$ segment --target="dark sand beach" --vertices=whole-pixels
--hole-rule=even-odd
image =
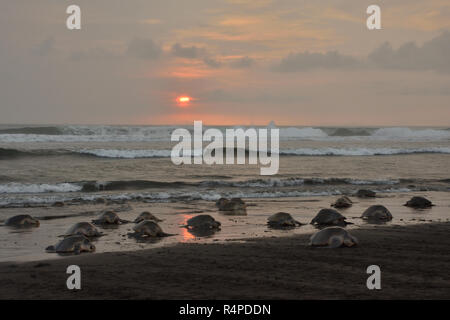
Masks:
[[[291,237],[251,239],[244,241],[231,241],[227,243],[185,244],[139,251],[106,253],[92,255],[86,254],[63,259],[21,263],[0,263],[0,299],[7,299],[450,299],[450,275],[446,266],[450,265],[449,237],[450,222],[403,226],[366,226],[351,232],[360,240],[360,246],[355,248],[329,249],[318,249],[307,247],[309,235],[296,235]],[[78,291],[66,290],[66,267],[72,264],[80,265],[82,275],[82,289]],[[374,264],[381,267],[381,290],[368,290],[366,286],[366,267]]]

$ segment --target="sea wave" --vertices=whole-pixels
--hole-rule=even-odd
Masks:
[[[340,195],[344,193],[337,189],[328,189],[330,190],[312,191],[298,191],[294,190],[284,191],[263,191],[259,192],[255,191],[235,191],[221,192],[215,191],[193,192],[163,192],[141,193],[100,194],[87,194],[82,196],[72,197],[65,195],[56,195],[24,196],[12,196],[0,198],[0,207],[14,207],[50,205],[58,201],[68,202],[72,204],[81,204],[95,202],[100,198],[119,203],[126,201],[161,202],[186,201],[204,200],[207,201],[215,201],[222,197],[232,198],[237,197],[245,199],[252,198],[291,198],[314,197]],[[402,187],[403,188],[390,188],[382,190],[375,190],[373,191],[386,193],[407,192],[411,192],[411,189]]]
[[[160,157],[166,158],[171,156],[171,150],[151,150],[153,149],[145,150],[125,150],[103,149],[85,149],[78,151],[81,154],[85,154],[99,157],[108,158],[120,158],[124,159],[147,158],[162,158]]]
[[[5,184],[0,184],[0,194],[19,193],[51,193],[72,192],[81,191],[83,187],[78,184],[69,183],[47,184],[36,184],[18,183],[12,182]]]
[[[84,149],[78,150],[56,149],[21,150],[0,148],[0,160],[4,160],[13,159],[21,157],[53,156],[71,155],[72,156],[88,156],[101,158],[122,159],[159,158],[171,158],[171,150],[165,149],[141,149],[137,150],[133,149]],[[343,148],[324,147],[320,148],[302,148],[282,149],[278,152],[280,156],[374,156],[397,155],[420,154],[450,154],[450,147],[435,147],[413,148],[366,148],[362,147],[354,148]],[[185,156],[201,156],[202,150],[194,150],[190,152],[185,152]]]
[[[135,142],[158,141],[170,141],[171,133],[178,127],[174,126],[56,126],[54,127],[26,127],[4,128],[0,129],[0,142]],[[446,129],[394,127],[380,128],[328,128],[306,127],[280,127],[280,140],[328,140],[332,141],[349,140],[371,140],[380,141],[389,140],[426,141],[444,140],[450,139],[450,131]],[[219,129],[224,133],[226,128],[223,127]],[[185,127],[192,132],[192,126]],[[273,125],[269,128],[275,128]],[[205,126],[204,129],[209,128]]]
[[[400,180],[394,179],[367,180],[348,178],[329,178],[325,179],[321,178],[295,178],[289,178],[281,179],[277,178],[259,179],[254,179],[242,181],[227,181],[217,180],[203,181],[199,183],[200,186],[215,187],[213,186],[230,187],[238,187],[263,188],[284,187],[288,187],[308,185],[338,185],[342,184],[353,185],[394,185],[400,183]]]
[[[112,201],[120,202],[137,200],[147,202],[189,201],[200,200],[215,201],[222,197],[226,197],[231,198],[235,197],[246,198],[272,198],[295,197],[338,195],[342,193],[338,190],[332,190],[328,191],[320,191],[316,192],[310,191],[295,191],[253,192],[218,192],[214,191],[198,192],[165,192],[139,193],[101,194],[93,194],[74,197],[63,195],[49,195],[35,196],[15,197],[13,196],[0,198],[0,207],[21,207],[25,205],[50,205],[57,201],[70,202],[74,204],[78,203],[95,202],[101,198]]]
[[[280,155],[301,156],[367,156],[390,155],[403,155],[412,154],[431,153],[450,154],[450,147],[431,147],[429,148],[306,148],[290,149],[280,150]]]
[[[280,156],[288,155],[291,156],[365,156],[388,155],[404,155],[409,154],[432,153],[450,154],[450,147],[430,147],[428,148],[308,148],[286,149],[281,149],[279,152]],[[154,149],[142,150],[125,150],[103,149],[83,149],[85,150],[76,151],[82,154],[88,154],[93,156],[111,158],[122,158],[126,159],[139,158],[171,157],[171,150],[158,150]],[[201,150],[193,150],[192,153],[195,157],[201,155]]]
[[[325,179],[319,178],[294,178],[281,178],[253,179],[237,181],[212,180],[194,181],[171,181],[167,182],[148,180],[130,180],[108,181],[87,181],[56,183],[57,184],[43,183],[37,184],[12,182],[4,184],[0,184],[0,194],[31,193],[60,193],[81,192],[118,191],[133,190],[190,188],[194,187],[199,188],[253,188],[257,189],[266,188],[277,188],[301,186],[316,185],[381,185],[387,186],[399,184],[401,180],[391,179],[369,180],[346,178],[329,178]]]

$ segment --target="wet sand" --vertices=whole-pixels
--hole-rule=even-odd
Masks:
[[[250,239],[244,242],[230,241],[226,243],[181,243],[171,247],[163,247],[139,251],[87,254],[63,259],[21,263],[0,263],[0,299],[7,299],[450,299],[450,274],[447,269],[450,264],[450,222],[404,226],[366,226],[350,231],[360,239],[361,246],[354,248],[330,249],[314,249],[307,246],[309,236],[300,234],[288,237]],[[66,287],[66,267],[72,264],[80,265],[82,272],[82,291],[69,291]],[[366,286],[366,268],[373,264],[380,265],[382,273],[382,290],[368,290]]]
[[[0,219],[20,214],[28,214],[41,220],[40,228],[19,229],[0,227],[0,262],[13,262],[38,261],[48,259],[59,259],[58,255],[46,253],[45,248],[56,243],[60,239],[58,235],[64,234],[70,226],[83,221],[89,222],[105,210],[115,210],[122,219],[133,221],[142,211],[150,211],[162,220],[159,225],[165,232],[176,235],[147,243],[138,242],[125,236],[132,231],[133,224],[126,224],[115,227],[99,228],[106,235],[94,241],[96,253],[136,251],[159,247],[173,246],[178,243],[227,243],[231,240],[239,240],[245,238],[280,237],[312,233],[316,230],[309,223],[320,209],[329,207],[336,197],[317,196],[301,198],[247,198],[247,215],[243,216],[227,215],[219,212],[213,201],[195,201],[164,203],[129,202],[120,205],[116,204],[106,205],[102,204],[68,205],[63,207],[13,208],[0,209]],[[351,230],[367,226],[367,222],[359,218],[370,205],[383,204],[391,211],[395,218],[386,225],[407,225],[449,221],[448,215],[450,204],[447,192],[408,193],[391,193],[379,194],[377,198],[362,199],[353,197],[353,207],[340,210],[353,224],[346,227]],[[198,214],[209,214],[222,223],[221,231],[207,237],[200,237],[179,226],[185,225],[187,220]],[[267,228],[267,217],[279,211],[289,212],[296,220],[306,224],[293,230],[276,230]],[[429,209],[417,210],[402,205],[414,195],[425,196],[437,205]]]

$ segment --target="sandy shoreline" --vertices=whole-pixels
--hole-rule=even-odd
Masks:
[[[450,263],[449,240],[450,223],[434,223],[409,226],[386,226],[364,227],[351,232],[360,239],[361,244],[358,248],[330,250],[326,249],[312,249],[307,246],[308,235],[297,235],[290,237],[250,239],[244,243],[232,242],[225,244],[179,244],[175,246],[130,252],[120,252],[96,254],[86,254],[65,259],[17,264],[0,263],[0,299],[7,299],[450,299],[450,275],[447,268]],[[66,289],[66,267],[72,264],[80,265],[82,272],[82,290],[74,292]],[[372,292],[366,288],[366,267],[373,264],[380,265],[382,273],[382,290]]]

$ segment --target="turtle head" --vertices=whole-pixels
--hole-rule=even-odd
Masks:
[[[96,248],[94,244],[93,245],[90,241],[86,239],[82,244],[81,246],[81,250],[79,251],[94,252],[95,252]]]
[[[39,227],[40,225],[40,221],[32,217],[27,217],[27,218],[23,220],[23,226],[28,227]]]
[[[344,245],[348,247],[357,246],[359,243],[358,239],[355,237],[349,234],[345,237],[344,241]]]

